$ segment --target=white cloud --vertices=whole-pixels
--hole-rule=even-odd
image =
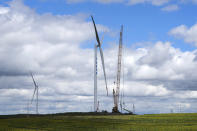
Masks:
[[[170,91],[166,89],[163,85],[151,85],[146,83],[140,82],[128,82],[128,84],[124,87],[125,95],[136,96],[142,96],[140,97],[146,96],[144,97],[151,96],[166,96],[170,94]]]
[[[197,46],[197,36],[196,38],[197,34],[197,24],[194,25],[189,28],[187,26],[183,25],[178,26],[172,29],[169,33],[169,34],[178,38],[184,39],[184,41],[188,43],[192,43],[196,45],[194,46]]]
[[[4,14],[8,13],[9,9],[10,8],[5,7],[1,7],[0,10],[0,14]]]
[[[93,103],[93,58],[94,54],[92,48],[81,48],[82,44],[95,39],[92,22],[87,22],[83,15],[60,15],[56,16],[51,14],[38,14],[28,7],[16,0],[10,3],[9,7],[0,7],[1,12],[0,15],[0,33],[2,34],[0,38],[0,91],[0,114],[20,113],[24,113],[27,107],[27,103],[31,98],[33,91],[33,84],[31,78],[28,74],[30,70],[35,74],[35,78],[39,86],[40,96],[40,113],[46,113],[72,111],[89,111]],[[161,106],[161,99],[166,99],[164,105],[172,102],[168,98],[172,93],[176,94],[176,90],[185,91],[183,90],[195,91],[197,74],[196,70],[197,62],[197,51],[193,51],[183,52],[175,48],[168,42],[160,42],[152,43],[152,46],[135,49],[125,48],[124,55],[125,91],[127,103],[131,103],[131,100],[136,103],[139,112],[154,113],[156,108],[165,112]],[[111,43],[111,47],[104,49],[104,53],[106,65],[106,70],[110,91],[110,95],[112,95],[113,82],[116,75],[117,58],[111,56],[117,56],[117,45]],[[102,109],[106,109],[110,112],[113,105],[112,97],[106,97],[106,92],[104,86],[103,76],[100,59],[99,57],[98,66],[98,86],[99,98]],[[98,25],[99,33],[109,29],[102,25]],[[155,105],[147,112],[145,108],[138,108],[139,107],[144,107],[144,105]],[[172,95],[173,99],[177,102],[178,95]],[[34,105],[32,105],[31,111],[33,114],[33,110]],[[193,97],[196,97],[194,92]]]
[[[197,91],[186,91],[182,92],[179,92],[173,95],[175,95],[175,97],[185,99],[196,99],[197,97]]]
[[[178,5],[169,5],[167,6],[162,8],[162,9],[160,10],[169,12],[173,11],[177,11],[179,9]]]
[[[149,47],[131,51],[134,53],[130,53],[130,51],[127,52],[129,56],[126,56],[127,64],[126,63],[127,68],[130,68],[130,72],[127,73],[131,73],[132,79],[145,80],[181,80],[186,79],[189,75],[194,70],[197,63],[194,60],[196,56],[195,51],[193,52],[181,52],[180,50],[173,47],[171,45],[169,42],[164,43],[162,42],[158,42],[153,46]],[[194,77],[190,77],[191,79],[195,79]]]

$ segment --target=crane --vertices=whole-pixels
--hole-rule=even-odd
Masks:
[[[120,35],[119,44],[118,59],[117,73],[116,86],[116,90],[113,89],[113,96],[114,102],[114,106],[112,110],[113,113],[119,113],[118,107],[119,99],[120,85],[121,70],[121,66],[122,52],[122,39],[123,29],[123,25],[121,26]]]

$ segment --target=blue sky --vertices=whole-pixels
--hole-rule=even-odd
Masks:
[[[126,3],[110,3],[104,4],[106,3],[92,2],[83,2],[69,3],[64,0],[24,0],[24,3],[35,10],[38,13],[42,14],[47,13],[51,13],[55,15],[74,15],[82,13],[88,15],[94,15],[97,24],[98,23],[104,25],[108,27],[113,30],[118,31],[122,23],[124,27],[124,43],[129,46],[132,44],[139,42],[146,42],[148,41],[153,42],[161,40],[162,41],[171,41],[173,44],[173,46],[179,48],[184,51],[190,50],[194,50],[196,48],[192,44],[188,44],[181,40],[179,40],[173,37],[168,35],[168,33],[171,29],[175,27],[183,24],[189,26],[189,27],[196,23],[197,19],[195,12],[197,12],[197,4],[190,2],[184,3],[178,2],[175,0],[165,4],[157,6],[153,5],[149,3],[145,3],[133,5],[129,5]],[[162,11],[161,9],[166,6],[174,4],[173,5],[178,5],[178,9],[173,11]],[[5,3],[9,0],[1,0],[0,4],[6,5]],[[90,18],[86,20],[90,22]]]
[[[108,30],[104,38],[103,48],[105,60],[106,72],[108,80],[110,97],[106,97],[105,88],[101,63],[99,54],[98,65],[98,98],[100,101],[101,109],[105,109],[111,111],[113,105],[112,96],[113,83],[116,75],[118,42],[120,26],[124,25],[123,39],[124,51],[125,91],[125,100],[127,104],[127,108],[131,110],[133,102],[136,106],[136,110],[138,114],[151,113],[168,113],[172,108],[176,113],[178,105],[182,104],[185,112],[196,112],[197,92],[196,84],[197,80],[197,52],[196,48],[197,44],[197,16],[195,15],[197,4],[197,0],[107,0],[88,0],[47,0],[0,0],[0,47],[1,45],[0,53],[0,114],[26,113],[26,105],[31,98],[33,90],[32,80],[27,72],[32,71],[40,88],[39,92],[40,104],[39,113],[52,113],[70,111],[89,111],[93,106],[93,65],[95,36],[90,16],[93,15],[101,37],[104,30]],[[34,113],[35,103],[33,103],[30,113]]]
[[[121,24],[123,24],[125,28],[124,29],[124,43],[129,46],[134,43],[141,42],[149,41],[153,42],[161,40],[162,41],[171,41],[175,47],[179,48],[184,51],[192,50],[196,48],[190,44],[185,43],[181,40],[178,40],[168,35],[168,33],[172,28],[183,24],[189,26],[189,27],[196,23],[197,19],[195,12],[197,12],[197,4],[193,4],[192,2],[188,3],[177,3],[176,1],[170,2],[160,6],[155,6],[151,4],[146,3],[134,5],[129,5],[121,3],[111,3],[107,4],[92,2],[68,3],[64,0],[57,0],[59,1],[51,0],[25,0],[25,4],[35,9],[39,13],[51,13],[57,15],[62,15],[66,14],[66,15],[70,14],[71,15],[76,14],[83,13],[88,15],[93,14],[97,23],[102,24],[110,28],[115,30],[119,30]],[[179,9],[174,11],[162,11],[161,8],[171,4],[177,4],[179,7]],[[91,19],[87,19],[88,21]]]

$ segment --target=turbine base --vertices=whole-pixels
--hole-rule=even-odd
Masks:
[[[120,113],[117,107],[113,107],[112,112],[113,113]]]

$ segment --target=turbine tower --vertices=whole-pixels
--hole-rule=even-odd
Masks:
[[[116,86],[116,90],[113,89],[113,96],[114,102],[114,106],[112,110],[112,112],[117,113],[119,113],[118,107],[119,99],[120,85],[121,70],[121,66],[122,52],[122,40],[123,26],[121,26],[120,37],[119,44],[118,59],[117,73]]]
[[[106,75],[105,68],[104,59],[103,52],[101,46],[101,44],[98,34],[95,22],[94,21],[93,16],[91,16],[94,27],[96,37],[97,43],[96,45],[95,43],[95,50],[94,48],[95,53],[94,60],[94,110],[96,113],[98,108],[97,93],[97,51],[99,47],[99,49],[101,58],[103,70],[105,82],[107,95],[108,96],[107,80]]]
[[[34,84],[35,89],[34,87],[34,91],[31,101],[31,105],[34,99],[35,94],[36,92],[36,114],[38,114],[38,85],[36,83],[32,73],[30,73]]]
[[[133,114],[135,114],[135,105],[133,103]]]

